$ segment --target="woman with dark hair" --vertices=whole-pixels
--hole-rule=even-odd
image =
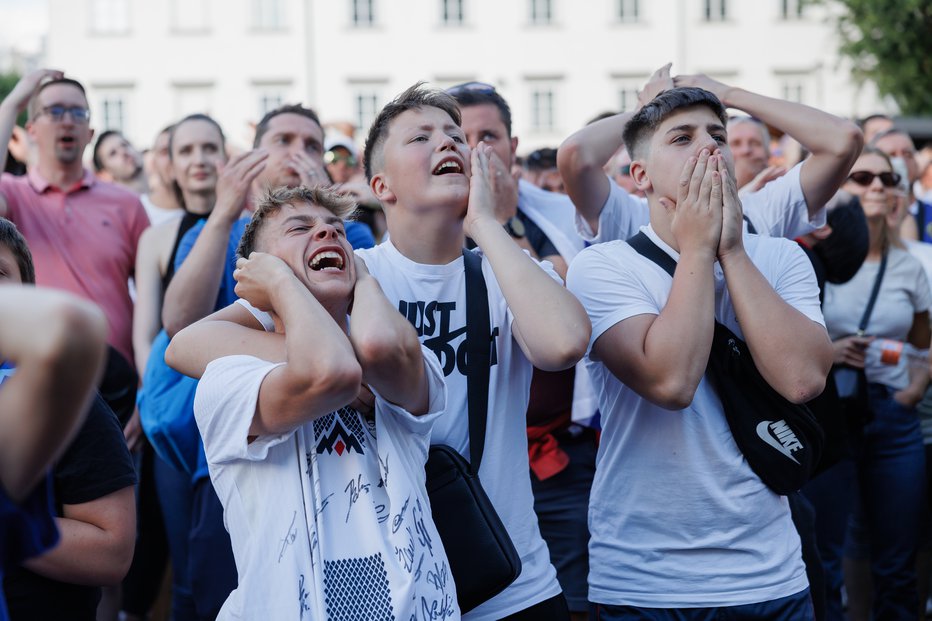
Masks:
[[[854,165],[843,190],[857,197],[867,220],[870,240],[867,258],[850,282],[826,285],[824,315],[834,345],[839,395],[857,394],[855,387],[844,380],[859,377],[866,382],[865,423],[862,437],[855,441],[855,496],[846,540],[845,563],[850,620],[870,619],[870,589],[864,568],[869,560],[873,584],[873,619],[916,619],[918,609],[915,563],[924,493],[924,453],[916,407],[929,381],[928,364],[909,364],[909,348],[928,349],[930,342],[929,310],[932,300],[928,279],[919,261],[907,252],[889,218],[896,208],[898,176],[885,153],[866,147]],[[881,351],[881,341],[894,344],[894,351]]]

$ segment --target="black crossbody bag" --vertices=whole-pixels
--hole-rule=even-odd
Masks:
[[[454,448],[444,445],[431,446],[426,466],[426,487],[430,500],[432,516],[445,549],[455,583],[460,613],[466,613],[501,592],[517,578],[521,571],[521,560],[508,533],[482,486],[478,474],[485,443],[491,354],[491,332],[487,291],[481,268],[481,257],[470,251],[464,251],[467,307],[467,390],[470,448],[470,462],[466,461]]]
[[[778,494],[785,495],[799,490],[811,477],[819,461],[824,443],[824,432],[807,405],[791,403],[770,386],[762,376],[756,366],[746,343],[725,326],[715,320],[714,335],[708,363],[707,372],[722,403],[726,419],[735,441],[751,468],[769,488]],[[627,241],[637,252],[656,263],[673,277],[677,263],[648,238],[642,231]]]

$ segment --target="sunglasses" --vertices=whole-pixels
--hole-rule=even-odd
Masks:
[[[342,162],[346,162],[349,167],[355,167],[357,164],[357,158],[350,154],[342,155],[332,151],[327,151],[324,155],[324,160],[325,164],[330,164]]]
[[[66,114],[70,114],[73,121],[77,123],[81,123],[88,122],[90,117],[90,110],[84,107],[76,106],[71,107],[60,105],[52,105],[42,108],[40,112],[49,116],[53,122],[61,122]]]
[[[471,81],[450,87],[445,91],[450,95],[455,97],[460,94],[467,92],[481,93],[485,94],[497,92],[496,91],[495,87],[489,84],[475,81]]]
[[[849,175],[848,180],[865,187],[871,185],[876,177],[879,177],[882,184],[886,187],[894,187],[899,184],[901,177],[898,173],[888,172],[874,173],[870,171],[856,171]]]

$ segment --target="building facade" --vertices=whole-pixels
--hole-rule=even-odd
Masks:
[[[803,6],[796,0],[380,0],[49,0],[48,65],[61,68],[88,86],[96,129],[122,129],[136,144],[147,147],[162,127],[191,112],[207,112],[219,119],[234,146],[248,147],[253,125],[266,111],[282,103],[302,102],[316,109],[324,122],[349,121],[363,129],[356,134],[360,144],[375,113],[387,100],[421,79],[441,88],[472,79],[494,84],[511,104],[520,154],[542,146],[553,146],[600,112],[632,108],[638,89],[655,68],[672,60],[674,74],[705,73],[726,82],[777,97],[793,99],[848,117],[879,111],[894,112],[892,103],[880,101],[871,87],[856,87],[846,63],[839,60],[831,6]]]

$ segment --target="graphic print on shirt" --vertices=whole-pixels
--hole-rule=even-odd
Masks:
[[[387,574],[382,556],[378,553],[367,557],[344,559],[324,562],[324,591],[328,619],[344,621],[394,621],[395,617],[392,605]]]
[[[316,450],[318,454],[330,454],[335,453],[340,456],[354,451],[360,455],[364,455],[364,446],[366,442],[366,435],[360,422],[360,417],[353,408],[345,407],[314,420],[314,435],[317,440]]]
[[[466,376],[466,337],[467,327],[465,323],[461,327],[451,328],[451,322],[456,306],[456,301],[443,302],[439,301],[407,301],[401,300],[398,307],[401,314],[406,317],[415,328],[418,336],[423,344],[434,352],[440,363],[445,377],[449,376],[456,369],[461,375]],[[493,327],[491,336],[491,349],[490,366],[495,366],[497,362],[496,340],[500,332],[498,327]]]

